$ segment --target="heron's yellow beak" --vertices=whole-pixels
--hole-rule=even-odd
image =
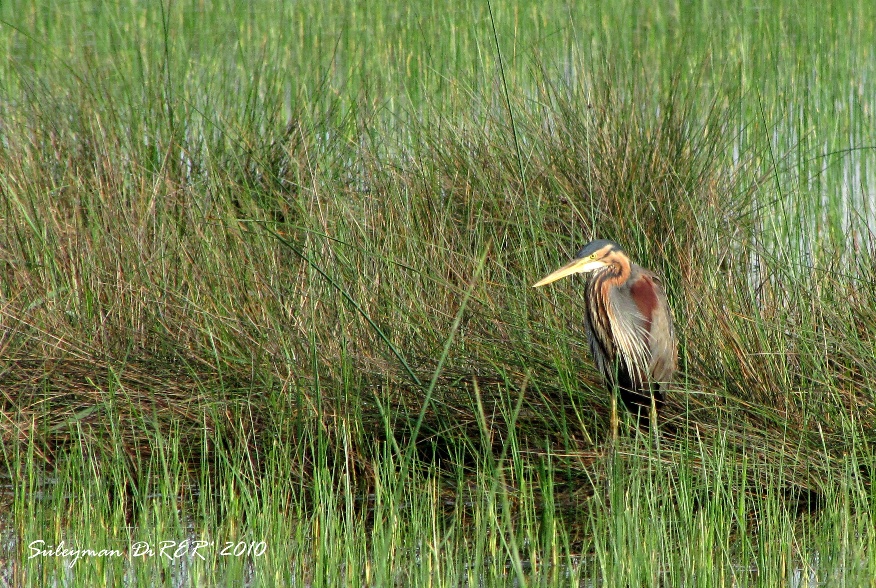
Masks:
[[[588,273],[605,266],[606,264],[599,260],[594,260],[589,257],[584,258],[576,258],[566,265],[548,275],[533,285],[533,287],[540,287],[549,284],[567,276],[578,273]]]

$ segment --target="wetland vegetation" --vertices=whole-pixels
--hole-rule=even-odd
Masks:
[[[5,2],[0,9],[0,252],[0,431],[2,438],[0,573],[12,585],[579,586],[867,586],[876,575],[874,418],[876,414],[876,5],[852,0],[809,6],[786,0],[693,2],[347,2],[122,1],[113,3]],[[660,444],[630,428],[613,444],[608,433],[610,400],[588,357],[575,279],[543,292],[529,286],[593,238],[615,239],[640,263],[663,275],[681,341],[681,368],[664,410]]]

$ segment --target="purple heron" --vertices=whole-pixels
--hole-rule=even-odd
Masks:
[[[616,433],[617,417],[615,390],[629,411],[639,413],[640,423],[647,426],[651,409],[655,411],[663,404],[665,387],[671,379],[677,364],[677,340],[674,332],[672,316],[663,287],[655,274],[632,262],[618,244],[608,240],[594,240],[581,249],[572,261],[533,285],[538,288],[575,273],[586,274],[584,325],[593,359],[612,394],[612,428]]]

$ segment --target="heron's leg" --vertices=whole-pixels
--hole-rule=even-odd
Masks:
[[[655,448],[659,451],[660,449],[660,433],[657,418],[657,412],[656,399],[653,390],[650,396],[649,416],[650,426],[654,436]]]
[[[619,391],[615,385],[612,390],[611,401],[611,409],[610,424],[613,442],[616,444],[618,437],[618,428],[619,424],[618,415],[618,404],[617,400]]]

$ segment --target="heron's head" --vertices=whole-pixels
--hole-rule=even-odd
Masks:
[[[619,255],[626,259],[626,255],[618,244],[609,240],[600,239],[591,242],[581,249],[572,261],[559,269],[551,273],[533,285],[534,288],[546,285],[570,275],[580,273],[587,274],[601,269],[613,263]]]

